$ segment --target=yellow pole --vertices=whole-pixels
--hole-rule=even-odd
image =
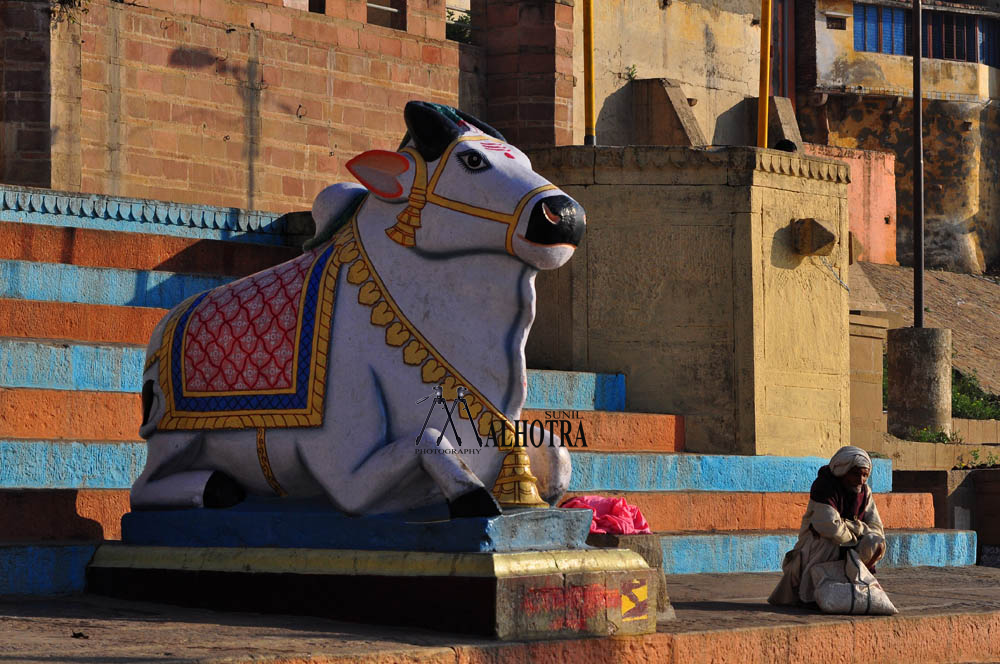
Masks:
[[[771,0],[762,0],[761,19],[760,75],[759,88],[757,146],[766,149],[768,138],[768,122],[771,70],[771,47],[772,31]]]
[[[584,69],[585,115],[585,132],[584,145],[596,145],[596,135],[594,110],[595,106],[594,77],[593,50],[593,0],[584,0],[583,4],[584,22]]]

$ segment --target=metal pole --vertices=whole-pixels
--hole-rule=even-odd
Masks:
[[[923,40],[921,0],[913,0],[913,24],[914,44],[913,67],[913,150],[914,154],[913,173],[913,264],[914,286],[914,328],[922,328],[924,324],[924,166],[922,132],[922,52]]]
[[[757,141],[758,147],[766,148],[768,137],[768,119],[771,70],[771,59],[770,54],[772,26],[771,7],[771,0],[762,0],[761,19],[760,73],[758,111],[758,124]]]
[[[584,75],[585,97],[585,132],[584,145],[596,145],[594,76],[593,53],[593,0],[584,0],[583,4],[584,22]]]

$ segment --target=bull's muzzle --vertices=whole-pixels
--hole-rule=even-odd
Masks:
[[[568,244],[575,247],[579,245],[585,229],[585,211],[574,199],[564,195],[555,195],[543,198],[534,205],[529,220],[525,239],[535,244],[546,245]]]

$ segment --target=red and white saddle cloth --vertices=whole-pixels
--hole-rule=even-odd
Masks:
[[[339,244],[335,241],[307,252],[291,261],[198,295],[180,307],[166,327],[161,347],[152,359],[160,358],[159,380],[167,402],[167,412],[158,425],[159,429],[217,429],[319,426],[322,420],[329,343],[336,283],[340,265],[334,258]]]

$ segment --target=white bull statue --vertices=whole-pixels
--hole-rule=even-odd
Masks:
[[[491,492],[507,452],[494,446],[478,447],[473,427],[482,435],[504,430],[507,444],[526,397],[525,343],[535,314],[534,278],[538,270],[557,268],[569,260],[582,237],[585,223],[582,207],[532,170],[529,159],[490,126],[453,108],[423,102],[408,102],[404,112],[408,133],[399,152],[372,150],[353,158],[346,166],[365,187],[338,183],[321,192],[312,208],[318,235],[299,258],[193,297],[173,309],[153,331],[143,381],[143,437],[148,439],[148,463],[130,492],[133,510],[232,506],[249,494],[303,497],[326,495],[335,508],[352,515],[398,512],[447,501],[451,516],[491,516],[501,512]],[[553,502],[568,488],[570,457],[552,432],[536,431],[542,446],[526,448],[541,497]],[[460,387],[467,389],[471,417],[454,418],[463,444],[432,425],[419,435],[427,406],[414,404],[439,384],[450,401]]]

